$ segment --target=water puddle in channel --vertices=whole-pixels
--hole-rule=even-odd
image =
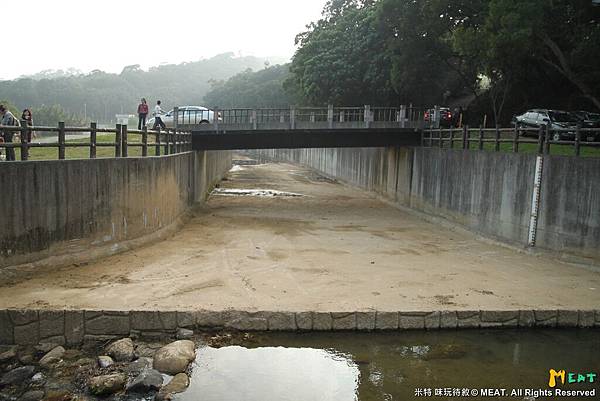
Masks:
[[[215,188],[211,193],[211,195],[228,196],[243,196],[266,197],[302,197],[306,195],[296,193],[269,189],[246,189],[224,188]]]
[[[600,330],[471,330],[459,331],[383,333],[318,333],[296,334],[257,334],[240,343],[219,348],[205,347],[198,349],[197,358],[193,365],[190,388],[173,398],[179,401],[241,401],[383,401],[415,399],[415,389],[474,389],[491,388],[548,390],[549,369],[564,369],[568,372],[600,372]],[[577,390],[596,389],[596,397],[600,386],[597,380],[594,384],[564,384],[563,388]],[[510,399],[527,400],[556,399],[524,393]],[[435,399],[453,399],[458,397],[433,397]],[[486,399],[470,396],[470,399]],[[591,399],[572,397],[568,399]]]

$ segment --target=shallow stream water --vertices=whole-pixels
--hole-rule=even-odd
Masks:
[[[180,401],[214,401],[218,400],[255,401],[293,401],[406,400],[422,398],[455,399],[466,397],[435,397],[435,389],[470,389],[469,399],[488,399],[481,396],[481,389],[505,389],[509,394],[512,389],[548,390],[549,369],[564,369],[568,372],[600,372],[600,332],[596,330],[470,330],[466,331],[410,332],[384,334],[339,333],[273,334],[255,335],[241,344],[218,348],[200,347],[193,367],[191,383],[187,391],[174,397]],[[573,390],[596,389],[596,397],[600,386],[597,380],[592,384],[566,384],[560,387]],[[532,400],[537,399],[558,399],[523,393],[510,399]],[[432,390],[432,397],[417,397],[417,389]],[[569,399],[596,399],[581,397],[570,397]],[[480,394],[473,396],[472,390],[477,390]]]

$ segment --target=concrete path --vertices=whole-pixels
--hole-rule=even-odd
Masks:
[[[268,310],[291,311],[397,311],[565,309],[594,310],[600,305],[600,273],[541,257],[532,256],[479,240],[472,235],[439,227],[383,203],[367,193],[332,182],[309,170],[288,164],[235,166],[220,188],[277,190],[305,195],[301,197],[266,191],[259,193],[276,196],[248,196],[246,191],[236,191],[247,196],[228,196],[232,191],[212,196],[181,231],[168,240],[83,266],[74,266],[38,272],[34,278],[16,279],[0,286],[0,308],[127,310],[224,310],[230,308],[248,311]]]

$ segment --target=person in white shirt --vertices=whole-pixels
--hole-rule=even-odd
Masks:
[[[154,115],[155,119],[153,127],[153,130],[156,130],[159,125],[162,129],[166,129],[166,125],[164,123],[161,118],[161,115],[165,113],[163,111],[161,108],[161,102],[159,99],[154,109]]]

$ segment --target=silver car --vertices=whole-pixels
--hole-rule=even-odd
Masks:
[[[214,122],[215,113],[207,108],[200,106],[180,106],[178,113],[178,125],[190,125],[209,124]],[[160,116],[162,121],[169,128],[174,128],[174,110],[171,110],[165,114]],[[146,121],[146,126],[150,129],[154,128],[155,116]]]

